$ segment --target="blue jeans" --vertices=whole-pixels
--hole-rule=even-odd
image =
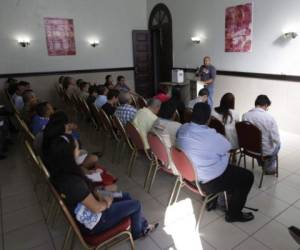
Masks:
[[[128,193],[123,193],[123,198],[115,198],[110,208],[105,210],[102,214],[101,218],[97,225],[91,230],[85,229],[83,233],[84,234],[92,235],[96,235],[101,233],[107,230],[112,228],[120,223],[124,219],[127,217],[131,217],[131,232],[134,239],[141,237],[148,226],[148,222],[142,215],[140,202],[132,199]]]
[[[275,164],[278,153],[280,149],[280,144],[276,146],[273,152],[268,159],[264,161],[263,166],[264,170],[267,171],[271,171],[275,170]]]
[[[208,103],[210,106],[212,110],[213,107],[213,101],[214,87],[213,85],[209,85],[205,88],[207,88],[209,93],[208,99]]]

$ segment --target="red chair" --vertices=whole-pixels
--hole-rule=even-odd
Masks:
[[[238,163],[239,166],[242,158],[244,159],[244,166],[246,169],[246,156],[248,156],[252,158],[252,170],[254,167],[254,160],[255,158],[258,162],[259,166],[263,167],[263,165],[264,161],[269,159],[272,156],[264,156],[262,150],[262,135],[260,129],[258,128],[253,124],[247,121],[241,121],[243,122],[236,123],[236,127],[238,138],[239,145],[241,148],[241,154]],[[261,188],[263,180],[264,175],[264,171],[262,168],[262,172],[259,184],[259,188]],[[276,171],[275,176],[278,177],[278,155],[276,158]]]
[[[144,182],[144,188],[146,187],[147,181],[151,173],[154,166],[154,162],[153,158],[148,151],[148,150],[145,149],[143,140],[139,132],[131,122],[128,122],[125,129],[128,136],[131,142],[132,142],[133,148],[130,159],[128,167],[128,173],[130,177],[132,174],[133,168],[135,164],[136,158],[138,154],[145,156],[150,162],[150,166]]]
[[[62,249],[68,249],[70,245],[72,245],[73,238],[71,233],[75,233],[81,244],[84,249],[93,250],[99,249],[103,247],[107,247],[105,249],[119,243],[124,240],[130,240],[131,249],[133,250],[135,249],[133,239],[130,231],[131,225],[131,221],[129,217],[120,222],[118,225],[98,235],[89,236],[85,235],[82,235],[78,227],[78,226],[73,217],[70,213],[63,200],[56,190],[52,184],[48,180],[48,184],[52,193],[60,207],[69,225],[64,241]]]
[[[188,158],[184,152],[172,146],[171,151],[171,155],[174,163],[179,173],[179,175],[176,181],[168,204],[171,204],[175,196],[174,202],[176,202],[182,188],[185,187],[204,198],[197,221],[196,226],[196,230],[198,230],[199,226],[205,210],[206,204],[218,197],[218,195],[224,192],[221,192],[216,194],[206,195],[201,189],[192,162]],[[227,200],[227,196],[225,191],[224,191],[226,206],[228,209]]]
[[[159,136],[152,132],[151,132],[147,135],[149,146],[150,144],[150,149],[153,154],[155,163],[154,166],[152,174],[150,174],[149,179],[147,182],[149,182],[147,190],[149,193],[152,186],[156,176],[157,170],[161,170],[167,173],[167,174],[174,175],[174,171],[170,168],[171,156],[170,158],[169,150],[165,145]]]

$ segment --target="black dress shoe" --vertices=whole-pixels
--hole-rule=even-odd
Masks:
[[[254,215],[251,212],[247,213],[243,213],[243,211],[240,215],[236,216],[231,216],[227,214],[225,216],[225,221],[230,223],[233,222],[246,222],[250,221],[254,219]]]
[[[296,242],[300,245],[300,229],[294,226],[292,226],[288,228],[289,230],[290,235],[291,235]]]

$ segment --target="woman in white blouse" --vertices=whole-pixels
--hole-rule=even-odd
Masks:
[[[225,135],[227,139],[228,139],[232,146],[232,149],[236,149],[239,148],[238,143],[237,133],[236,131],[235,124],[240,121],[239,114],[234,110],[235,102],[235,98],[233,94],[231,93],[227,93],[222,96],[220,103],[220,106],[213,109],[212,114],[212,115],[224,124],[225,128]]]

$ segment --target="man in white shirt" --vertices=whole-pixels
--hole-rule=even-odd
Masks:
[[[198,95],[199,96],[194,99],[190,100],[188,104],[188,108],[193,109],[194,105],[199,102],[204,103],[206,103],[208,100],[209,92],[207,88],[204,88],[200,89],[200,90],[198,94]]]
[[[148,132],[150,131],[153,125],[157,118],[157,114],[160,110],[161,102],[157,99],[152,98],[154,99],[150,99],[148,103],[148,107],[145,107],[137,111],[136,115],[133,121],[133,124],[139,132],[141,136],[144,143],[145,150],[149,149],[149,145],[147,137]]]
[[[270,159],[266,160],[263,164],[263,169],[264,167],[265,174],[271,175],[276,172],[276,158],[280,148],[280,138],[277,124],[275,120],[267,111],[271,103],[270,99],[265,95],[259,95],[256,99],[255,104],[255,108],[249,111],[243,115],[242,120],[250,122],[256,126],[261,130],[262,134],[262,150],[264,156],[270,156]]]

